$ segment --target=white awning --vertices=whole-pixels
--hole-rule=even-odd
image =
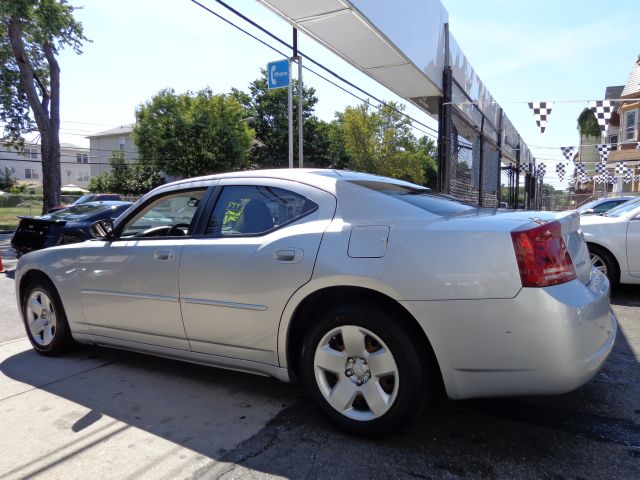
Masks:
[[[400,96],[421,106],[421,98],[441,95],[442,72],[444,64],[444,25],[448,20],[448,15],[439,0],[405,0],[401,2],[381,0],[258,0],[288,22]]]

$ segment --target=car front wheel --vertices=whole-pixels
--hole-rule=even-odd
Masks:
[[[52,356],[64,353],[73,345],[73,341],[63,308],[57,291],[50,281],[43,279],[39,279],[30,283],[26,289],[22,301],[23,318],[27,335],[34,349],[40,354]]]
[[[350,433],[370,437],[379,437],[399,430],[418,414],[427,403],[429,395],[429,378],[428,357],[401,322],[397,321],[393,315],[380,310],[358,305],[335,307],[322,315],[306,337],[303,348],[303,378],[312,396],[327,416],[342,429]]]

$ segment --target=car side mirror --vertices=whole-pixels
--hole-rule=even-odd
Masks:
[[[90,230],[93,236],[99,239],[105,240],[109,240],[114,238],[114,230],[113,221],[108,219],[104,219],[97,221],[91,225]]]
[[[591,208],[589,209],[587,209],[580,212],[581,215],[588,215],[595,214],[595,210]]]

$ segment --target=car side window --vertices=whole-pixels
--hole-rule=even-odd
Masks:
[[[309,199],[294,192],[276,187],[258,186],[225,186],[222,191],[207,225],[206,234],[219,237],[257,235],[265,233],[292,222],[317,209],[318,205]]]
[[[188,232],[199,204],[206,193],[206,189],[179,191],[173,194],[164,195],[154,199],[149,203],[125,224],[122,230],[121,237],[133,237],[185,236]]]
[[[615,202],[604,202],[594,208],[594,212],[599,213],[604,212],[612,208],[612,206],[615,206]]]

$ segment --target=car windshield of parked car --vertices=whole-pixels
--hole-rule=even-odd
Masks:
[[[89,195],[84,195],[82,196],[73,203],[76,205],[78,205],[90,202],[97,196],[93,194],[87,194]]]
[[[581,213],[585,211],[590,209],[594,209],[595,211],[595,207],[601,204],[602,200],[601,199],[597,199],[589,202],[581,206],[576,210]]]
[[[603,216],[612,217],[619,217],[624,215],[640,207],[640,196],[637,199],[631,200],[620,205],[606,212]]]
[[[38,217],[45,220],[64,220],[68,222],[75,222],[84,220],[95,215],[111,208],[109,205],[89,205],[85,204],[81,205],[77,205]]]
[[[354,180],[349,182],[372,190],[373,190],[400,200],[415,206],[435,215],[453,215],[463,213],[471,213],[478,210],[476,207],[455,199],[433,193],[430,189],[414,187],[407,185],[378,181],[366,181]]]

